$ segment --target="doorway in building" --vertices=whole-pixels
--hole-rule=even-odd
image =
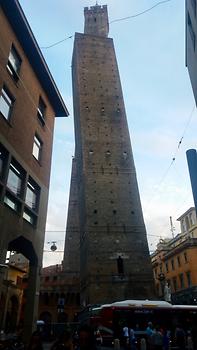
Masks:
[[[7,332],[14,332],[19,324],[21,324],[22,320],[22,314],[24,294],[24,280],[27,276],[29,267],[29,261],[21,254],[14,251],[7,251],[7,254],[5,264],[2,264],[4,271],[2,281],[2,287],[0,305],[1,313],[0,321],[1,329]]]
[[[0,306],[2,310],[0,321],[0,325],[1,329],[7,332],[15,332],[17,327],[23,328],[27,324],[31,324],[32,322],[35,302],[36,288],[38,277],[38,261],[32,242],[21,236],[8,243],[6,259],[4,264],[0,264],[4,267],[3,273]],[[26,304],[28,307],[28,313],[27,310]]]

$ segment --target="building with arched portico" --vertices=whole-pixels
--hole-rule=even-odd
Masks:
[[[163,299],[164,295],[164,287],[166,282],[170,288],[171,299],[174,304],[197,304],[197,220],[195,207],[191,207],[178,218],[180,224],[181,232],[172,238],[167,238],[160,240],[154,253],[152,253],[151,258],[154,275],[155,285],[157,297]]]
[[[41,270],[41,282],[40,286],[39,309],[39,319],[45,321],[46,324],[63,323],[67,322],[72,323],[76,321],[76,313],[80,311],[80,298],[78,284],[78,275],[70,274],[70,275],[63,270],[63,264],[57,264],[46,267]]]
[[[24,310],[25,288],[24,282],[28,275],[29,261],[20,254],[10,254],[9,259],[9,264],[0,267],[6,267],[4,274],[4,278],[2,282],[1,290],[0,309],[0,320],[1,328],[6,332],[13,332],[22,324],[24,316]]]

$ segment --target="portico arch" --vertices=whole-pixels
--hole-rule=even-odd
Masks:
[[[26,300],[24,308],[24,334],[26,339],[29,338],[33,330],[36,326],[36,320],[38,319],[37,315],[38,309],[39,287],[40,280],[39,276],[39,272],[41,263],[37,255],[33,245],[31,241],[24,237],[25,236],[20,235],[20,236],[12,240],[8,244],[8,251],[14,251],[21,254],[29,260],[29,267],[27,283],[27,287],[24,292],[25,296],[25,300]]]
[[[17,251],[15,252],[20,253],[23,255],[30,261],[30,265],[35,265],[38,263],[38,259],[33,246],[32,242],[28,240],[23,236],[22,235],[9,242],[8,246],[8,250],[13,251]]]

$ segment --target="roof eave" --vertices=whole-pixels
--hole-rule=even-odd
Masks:
[[[36,40],[18,0],[0,0],[0,5],[3,10],[19,41],[34,71],[37,76],[53,107],[56,117],[61,117],[68,116],[69,114],[68,110],[59,91],[53,78],[51,74],[47,64],[41,51]]]

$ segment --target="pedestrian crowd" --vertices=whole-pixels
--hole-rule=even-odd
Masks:
[[[152,322],[148,322],[146,329],[142,332],[137,324],[135,329],[125,324],[122,330],[122,334],[119,339],[118,337],[114,339],[113,344],[114,350],[118,350],[123,348],[126,350],[168,350],[172,349],[177,350],[197,350],[197,324],[192,329],[185,331],[180,324],[177,325],[173,332],[169,330],[153,324]],[[79,330],[72,333],[67,329],[61,333],[53,344],[51,345],[50,350],[94,350],[101,349],[103,344],[103,340],[99,329],[94,330],[87,325],[82,325]],[[42,332],[37,330],[32,335],[28,345],[24,347],[21,342],[14,342],[12,346],[5,343],[6,347],[1,347],[0,343],[0,349],[13,350],[44,350],[42,338]]]
[[[68,330],[64,330],[50,346],[49,344],[50,350],[97,350],[96,342],[99,342],[98,335],[99,337],[98,331],[97,334],[87,325],[82,325],[79,330],[73,333]],[[36,330],[38,331],[33,332],[30,338],[29,343],[25,345],[22,341],[19,341],[20,336],[16,335],[17,336],[11,338],[5,337],[7,338],[0,337],[0,350],[44,350],[43,339],[43,335],[42,331]]]
[[[90,327],[86,325],[85,325],[80,328],[78,332],[76,332],[72,335],[70,331],[66,330],[60,334],[56,341],[52,344],[50,350],[96,350],[96,338],[94,333]],[[37,332],[34,332],[30,340],[29,346],[28,346],[27,350],[44,350],[42,343],[42,340],[41,333]]]
[[[148,322],[147,327],[143,333],[142,331],[139,337],[139,332],[130,327],[126,325],[123,328],[122,332],[122,336],[123,340],[122,341],[124,349],[136,350],[140,349],[141,350],[167,350],[171,349],[182,350],[197,350],[197,324],[192,329],[185,331],[182,326],[178,324],[175,328],[174,332],[172,332],[157,325],[154,326],[152,322]]]

